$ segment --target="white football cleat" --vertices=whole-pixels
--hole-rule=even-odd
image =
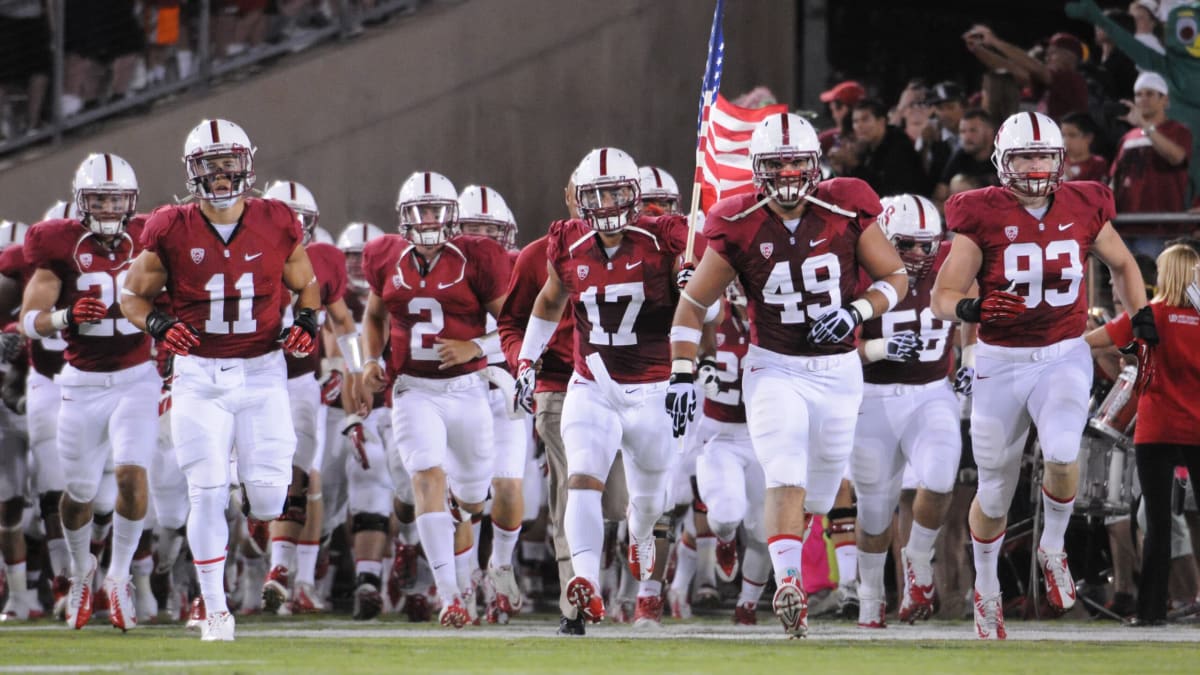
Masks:
[[[132,581],[128,578],[118,579],[110,575],[104,579],[103,591],[108,598],[110,623],[124,632],[136,628],[138,624],[137,609],[134,599],[134,593]]]
[[[89,555],[89,566],[87,572],[82,576],[70,578],[65,612],[67,625],[77,630],[83,628],[91,617],[93,609],[93,592],[92,588],[97,566],[97,558],[93,555]]]
[[[983,640],[1006,640],[1006,633],[1004,623],[1002,600],[1001,592],[984,597],[975,590],[974,595],[974,614],[977,637]]]
[[[785,631],[789,636],[803,638],[807,636],[808,623],[807,618],[808,610],[806,594],[796,578],[790,576],[783,579],[774,595],[772,604],[775,613],[780,620]]]
[[[1057,552],[1049,552],[1039,547],[1037,553],[1038,561],[1043,573],[1048,602],[1054,608],[1062,612],[1069,610],[1074,606],[1076,599],[1076,591],[1074,582],[1068,566],[1066,553],[1061,551]]]
[[[209,613],[201,627],[201,641],[235,641],[235,617],[231,612],[225,611],[223,612]]]

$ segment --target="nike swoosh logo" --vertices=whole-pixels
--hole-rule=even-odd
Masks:
[[[254,260],[263,255],[263,252],[253,254],[245,254],[244,257],[245,261],[250,261]]]
[[[230,366],[228,367],[222,367],[219,369],[223,372],[226,372],[235,368],[237,366]]]
[[[760,367],[750,367],[749,370],[751,372],[756,372],[763,369]]]
[[[811,248],[816,247],[825,242],[826,238],[815,240],[810,240],[809,244]]]
[[[976,379],[982,380],[986,379],[990,379],[990,376],[986,376],[977,374],[975,376]]]
[[[625,268],[627,270],[631,270],[641,265],[643,261],[638,261],[634,263],[626,263]]]
[[[439,290],[443,290],[449,288],[457,283],[458,282],[443,283],[439,282],[438,286]]]
[[[625,393],[628,394],[636,393],[637,389],[625,389]]]
[[[1058,226],[1058,230],[1060,231],[1064,231],[1068,229],[1074,225],[1074,221],[1070,223],[1064,224],[1059,224]]]

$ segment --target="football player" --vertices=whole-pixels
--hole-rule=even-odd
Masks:
[[[629,496],[628,524],[630,540],[627,559],[631,574],[640,581],[650,580],[655,568],[656,525],[666,506],[668,472],[672,459],[671,443],[658,406],[665,400],[669,361],[667,329],[675,296],[676,257],[685,251],[688,231],[686,218],[679,216],[642,217],[639,213],[639,171],[631,156],[616,148],[600,148],[586,154],[573,176],[577,204],[582,218],[552,223],[547,241],[548,278],[534,303],[518,359],[517,401],[532,413],[536,377],[534,366],[558,331],[563,312],[570,303],[576,327],[574,369],[562,407],[561,431],[567,455],[568,492],[564,523],[575,575],[567,584],[567,598],[585,619],[596,623],[606,616],[599,583],[603,536],[601,496],[618,448],[622,453]],[[657,589],[658,609],[661,616],[661,588]]]
[[[315,350],[304,356],[286,354],[289,398],[298,444],[292,461],[293,474],[286,507],[282,516],[270,523],[270,550],[271,566],[262,588],[264,610],[268,612],[314,612],[325,609],[314,588],[323,512],[321,499],[322,487],[320,469],[325,441],[326,408],[322,404],[322,396],[340,398],[341,388],[334,386],[323,389],[315,377],[321,360],[319,352]],[[313,233],[319,218],[318,206],[310,190],[296,181],[280,180],[268,185],[263,197],[281,201],[291,208],[301,223],[305,248],[320,288],[321,305],[341,336],[357,333],[355,322],[344,300],[348,283],[344,253],[331,244],[313,241]],[[248,522],[252,534],[263,529],[253,519]],[[288,295],[285,315],[293,311]]]
[[[486,499],[494,465],[494,442],[486,385],[477,372],[486,368],[483,342],[486,315],[498,316],[511,266],[507,252],[492,239],[464,236],[452,237],[457,217],[458,193],[448,178],[433,172],[416,172],[403,183],[396,203],[402,236],[389,235],[368,243],[363,251],[363,269],[371,289],[364,322],[366,362],[362,377],[365,392],[375,392],[393,383],[392,431],[396,450],[413,485],[419,535],[435,577],[442,604],[439,620],[444,626],[462,627],[470,618],[463,595],[469,592],[469,576],[461,581],[465,560],[455,559],[471,548],[470,529],[462,513],[479,514]],[[391,347],[386,366],[379,360],[386,342]]]
[[[1065,149],[1058,125],[1041,113],[1024,112],[1011,115],[999,129],[992,158],[1002,185],[967,191],[948,199],[945,210],[948,229],[957,234],[936,281],[931,303],[936,319],[979,323],[971,418],[972,447],[979,474],[978,491],[969,513],[975,564],[975,625],[980,639],[1005,639],[1005,632],[997,565],[1005,534],[1006,516],[1016,488],[1023,447],[1031,424],[1036,426],[1045,469],[1042,496],[1045,523],[1037,553],[1050,605],[1064,612],[1075,604],[1075,588],[1063,548],[1063,538],[1072,512],[1078,477],[1076,460],[1087,415],[1092,373],[1089,350],[1082,337],[1086,327],[1087,307],[1083,284],[1085,260],[1090,253],[1109,267],[1117,296],[1131,314],[1146,304],[1145,288],[1136,262],[1110,223],[1115,212],[1112,192],[1094,181],[1063,182]],[[974,281],[978,282],[978,297],[967,296]]]
[[[772,604],[788,635],[801,638],[807,632],[807,599],[800,580],[802,543],[812,515],[829,513],[848,463],[862,390],[861,365],[855,352],[854,331],[859,324],[890,309],[907,290],[907,276],[899,256],[874,221],[881,209],[877,195],[861,180],[841,178],[820,181],[820,145],[812,125],[797,115],[780,113],[769,116],[753,129],[750,151],[756,192],[720,200],[709,212],[704,229],[710,245],[682,296],[672,329],[673,383],[668,399],[675,424],[681,431],[692,417],[695,405],[694,370],[703,313],[736,277],[747,294],[752,339],[744,363],[743,392],[751,441],[766,476],[765,527],[777,588]],[[863,270],[873,283],[863,295],[854,297]]]
[[[28,337],[39,339],[62,331],[67,344],[65,366],[57,377],[62,399],[57,422],[57,442],[60,466],[67,482],[60,511],[71,562],[71,579],[66,611],[67,624],[80,630],[91,616],[97,560],[90,550],[92,534],[92,504],[98,494],[110,451],[116,470],[118,496],[114,518],[111,563],[103,585],[112,624],[125,631],[138,626],[130,566],[143,529],[148,500],[147,469],[156,451],[158,397],[162,383],[150,356],[150,339],[123,316],[119,290],[130,271],[129,266],[142,249],[139,240],[146,220],[135,215],[139,187],[132,167],[118,156],[106,153],[89,155],[77,169],[73,187],[80,218],[43,221],[29,231],[24,247],[27,259],[36,269],[23,297],[22,327]]]
[[[885,628],[884,573],[893,515],[899,501],[905,467],[912,465],[918,482],[913,509],[914,517],[906,547],[901,550],[904,570],[904,587],[899,614],[900,621],[909,623],[930,617],[934,603],[932,558],[935,541],[949,505],[961,453],[958,402],[947,376],[953,357],[953,323],[935,318],[929,306],[933,282],[949,248],[941,248],[944,230],[941,217],[933,203],[921,196],[907,194],[884,198],[877,222],[904,262],[909,277],[909,292],[893,309],[863,324],[859,349],[864,366],[864,394],[850,462],[858,500],[857,515],[859,626]]]
[[[283,352],[310,353],[315,347],[320,286],[304,248],[302,227],[291,209],[279,201],[248,196],[254,182],[253,159],[255,148],[240,126],[226,120],[210,119],[193,128],[185,140],[183,158],[193,203],[161,207],[151,214],[143,234],[144,249],[129,272],[121,301],[128,319],[175,355],[171,421],[173,445],[189,486],[190,511],[186,530],[206,611],[200,634],[203,641],[233,641],[236,623],[227,606],[224,585],[229,528],[225,516],[230,484],[241,481],[248,515],[267,521],[279,516],[287,496],[296,438],[291,419]],[[299,293],[293,323],[285,327],[281,309],[285,293]],[[165,286],[174,314],[153,307],[151,301]],[[231,453],[237,447],[236,476],[231,475]]]

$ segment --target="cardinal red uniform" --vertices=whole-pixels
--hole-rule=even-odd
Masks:
[[[807,488],[806,509],[814,513],[828,513],[847,465],[862,391],[861,367],[852,338],[832,345],[810,345],[808,333],[815,319],[850,302],[861,275],[856,252],[859,237],[882,211],[878,197],[865,182],[855,179],[832,179],[819,184],[813,196],[853,215],[847,215],[810,203],[799,221],[787,224],[768,208],[758,208],[738,220],[729,218],[750,208],[760,197],[750,194],[720,200],[710,212],[704,228],[711,249],[735,269],[748,298],[751,343],[744,361],[743,391],[749,430],[756,454],[765,471],[767,487],[801,486]]]
[[[26,257],[33,267],[50,271],[61,281],[61,290],[54,306],[69,307],[82,297],[97,297],[109,308],[106,319],[80,324],[65,330],[67,364],[57,377],[62,399],[58,419],[57,445],[68,493],[75,502],[90,503],[95,497],[111,450],[113,464],[148,467],[157,448],[157,410],[161,381],[150,357],[150,338],[122,316],[118,294],[133,259],[141,252],[137,240],[142,231],[144,220],[137,216],[128,223],[127,234],[107,245],[76,220],[53,220],[40,223],[28,232],[24,248]]]
[[[232,448],[237,446],[238,475],[244,482],[274,489],[289,485],[295,442],[286,385],[286,368],[280,347],[283,299],[289,291],[283,283],[285,262],[302,239],[301,227],[290,207],[276,200],[246,199],[242,216],[227,241],[202,213],[198,204],[163,207],[152,213],[142,237],[146,249],[159,257],[168,274],[166,287],[175,316],[199,332],[199,342],[188,355],[175,357],[176,380],[173,387],[172,436],[181,467],[191,487],[213,488],[230,484],[229,459]]]
[[[33,476],[33,489],[36,493],[61,492],[65,487],[65,479],[58,467],[57,440],[57,422],[61,399],[60,387],[53,381],[65,363],[64,353],[67,345],[58,332],[54,336],[29,341],[29,356],[30,370],[26,377],[26,422],[29,450],[33,453],[35,468]],[[0,255],[0,274],[18,282],[23,290],[36,269],[27,261],[22,244],[13,244],[6,247]]]
[[[971,421],[972,449],[979,468],[979,500],[985,514],[995,519],[1006,514],[1016,487],[1023,445],[1031,422],[1035,425],[1046,462],[1067,463],[1075,462],[1087,413],[1092,374],[1090,351],[1081,337],[1086,327],[1086,298],[1083,292],[1084,263],[1099,231],[1115,214],[1112,193],[1107,187],[1091,182],[1067,182],[1054,193],[1047,211],[1038,218],[1022,207],[1010,191],[999,188],[984,188],[954,195],[946,204],[947,228],[973,241],[983,254],[978,276],[980,298],[995,289],[1008,289],[1024,298],[1027,309],[1015,319],[980,324]]]
[[[436,348],[438,338],[468,340],[484,336],[487,312],[485,306],[503,295],[511,267],[506,251],[492,239],[463,235],[449,240],[433,261],[423,261],[407,239],[389,235],[369,242],[363,250],[363,271],[373,292],[382,299],[390,315],[388,373],[394,378],[392,428],[403,464],[409,474],[439,466],[444,467],[453,493],[467,503],[482,502],[487,495],[494,459],[493,435],[485,382],[477,373],[487,365],[483,357],[443,370]]]

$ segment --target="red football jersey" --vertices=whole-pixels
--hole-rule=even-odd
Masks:
[[[29,341],[29,361],[32,368],[41,375],[51,379],[61,371],[65,361],[64,355],[67,345],[60,332],[56,332],[52,336]],[[27,262],[22,244],[13,244],[5,248],[0,254],[0,274],[18,282],[23,290],[33,275],[35,268]]]
[[[318,282],[321,306],[325,307],[344,298],[348,285],[348,279],[345,255],[341,250],[327,243],[313,242],[305,247]],[[287,375],[289,379],[303,375],[316,372],[320,364],[321,350],[315,348],[309,356],[298,358],[286,353]],[[285,297],[290,307],[292,297],[291,292],[286,292]]]
[[[1156,302],[1151,305],[1160,342],[1152,351],[1157,369],[1145,392],[1138,401],[1134,443],[1163,443],[1195,446],[1199,444],[1196,430],[1200,427],[1200,398],[1196,395],[1200,390],[1200,313],[1190,307],[1175,307]],[[1117,346],[1127,345],[1134,339],[1129,314],[1123,314],[1115,320],[1106,324],[1104,328]]]
[[[854,297],[860,273],[856,250],[859,237],[882,211],[878,196],[862,179],[836,178],[819,183],[815,197],[858,215],[850,218],[810,203],[793,234],[766,205],[735,221],[727,218],[742,212],[762,198],[754,193],[725,198],[712,207],[703,230],[711,248],[735,269],[747,295],[752,344],[779,354],[808,356],[844,353],[855,349],[853,336],[838,344],[811,345],[807,339],[813,321],[829,311],[847,305]]]
[[[1100,230],[1115,214],[1112,192],[1098,182],[1065,182],[1054,194],[1048,211],[1039,219],[1028,212],[1006,188],[990,187],[959,193],[946,201],[945,212],[948,229],[975,242],[982,252],[982,263],[977,276],[980,298],[995,289],[1012,291],[1025,299],[1027,309],[1015,319],[979,325],[979,339],[987,344],[1016,347],[1040,347],[1082,335],[1086,327],[1085,261]]]
[[[282,325],[282,307],[289,290],[282,281],[285,262],[302,239],[301,225],[289,207],[277,200],[252,198],[246,200],[244,213],[227,243],[201,212],[198,204],[160,207],[151,214],[143,235],[144,248],[158,255],[168,272],[167,290],[174,314],[200,333],[200,343],[190,351],[197,356],[212,358],[254,358],[279,348]]]
[[[484,336],[487,316],[485,305],[503,295],[510,273],[509,257],[504,249],[492,239],[465,235],[450,239],[424,274],[414,246],[406,239],[394,234],[370,241],[363,250],[363,269],[372,291],[383,299],[390,313],[390,353],[388,361],[390,375],[404,374],[427,378],[451,378],[486,368],[486,359],[478,358],[461,365],[440,371],[435,338],[469,340]]]
[[[535,299],[548,278],[547,253],[548,237],[544,236],[522,248],[515,261],[502,311],[497,321],[503,348],[509,367],[515,371],[527,324]],[[564,313],[550,342],[541,359],[541,365],[536,381],[535,392],[565,392],[568,381],[573,371],[573,332],[574,322],[571,311]]]
[[[728,303],[724,301],[725,309],[725,317],[716,331],[716,351],[714,358],[718,365],[719,394],[705,398],[703,409],[704,416],[720,422],[733,423],[746,423],[746,416],[744,402],[742,398],[742,360],[745,356],[750,342],[750,326],[734,316]]]
[[[863,366],[864,382],[876,384],[924,384],[945,378],[950,371],[953,352],[949,347],[952,342],[955,324],[934,317],[931,307],[931,294],[935,279],[950,249],[949,243],[944,242],[930,271],[914,283],[910,275],[909,291],[893,309],[880,316],[864,322],[861,331],[861,339],[891,338],[895,333],[911,330],[919,335],[924,345],[916,362],[900,363],[884,359]]]
[[[620,243],[611,255],[607,254],[599,237],[587,222],[580,220],[557,221],[551,225],[547,238],[547,256],[570,296],[575,326],[573,366],[585,379],[596,380],[585,360],[589,354],[598,353],[613,380],[624,385],[668,380],[670,372],[670,348],[668,336],[678,296],[673,268],[674,257],[685,250],[688,227],[686,218],[680,216],[640,217],[634,225],[626,227]]]
[[[120,306],[120,293],[133,260],[142,251],[138,242],[146,220],[141,216],[134,216],[127,226],[128,237],[116,239],[114,248],[107,247],[77,220],[52,220],[39,223],[28,231],[24,246],[26,258],[32,267],[51,271],[61,280],[61,289],[55,307],[69,307],[82,297],[97,297],[108,306],[108,317],[99,321],[81,324],[65,332],[67,362],[79,370],[95,372],[108,372],[125,369],[149,361],[151,340],[148,335],[124,318]]]

